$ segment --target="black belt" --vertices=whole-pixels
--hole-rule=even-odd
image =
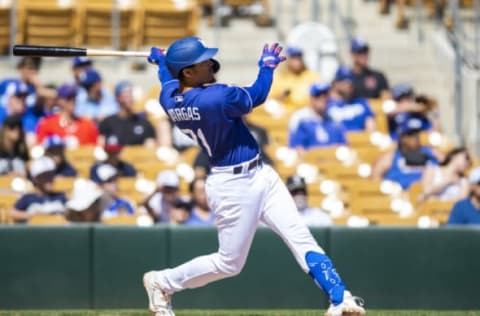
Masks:
[[[254,168],[261,165],[262,164],[262,160],[259,156],[258,158],[250,162],[247,167],[247,171],[249,171]],[[242,173],[243,169],[243,166],[238,166],[233,168],[233,174],[238,174]]]

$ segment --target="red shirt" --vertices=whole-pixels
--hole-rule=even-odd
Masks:
[[[76,138],[78,142],[78,145],[96,145],[99,133],[95,122],[87,118],[77,118],[72,122],[67,124],[63,123],[60,114],[54,114],[52,115],[41,119],[37,127],[37,140],[40,144],[47,136],[57,135],[65,139]]]

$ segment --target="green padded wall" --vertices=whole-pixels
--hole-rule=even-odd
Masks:
[[[122,227],[110,227],[98,225],[93,232],[93,280],[93,307],[98,308],[146,308],[148,302],[142,282],[143,273],[152,270],[157,270],[167,265],[168,261],[169,237],[167,228],[162,226],[148,228]]]
[[[332,259],[336,263],[337,268],[353,291],[364,298],[369,308],[396,309],[476,309],[480,308],[480,300],[478,296],[478,285],[480,281],[480,229],[430,229],[432,230],[390,228],[349,229],[333,228],[330,234],[330,243]]]
[[[304,307],[318,308],[326,306],[326,300],[322,292],[314,283],[307,274],[302,271],[287,247],[279,237],[266,228],[260,228],[255,236],[250,253],[243,271],[240,275],[233,278],[221,280],[202,288],[185,291],[174,295],[174,305],[179,308],[291,308]],[[218,245],[216,231],[205,229],[173,228],[171,232],[171,262],[173,266],[180,264],[199,255],[209,254],[217,250]],[[328,243],[326,230],[319,230],[314,233],[317,241],[323,245]]]
[[[49,227],[1,226],[0,231],[0,309],[27,308],[90,308],[91,275],[90,236],[91,230],[89,226],[60,227]]]

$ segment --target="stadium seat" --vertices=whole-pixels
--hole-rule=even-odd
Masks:
[[[38,214],[40,215],[35,215],[30,218],[28,222],[29,225],[64,225],[68,224],[68,222],[65,217],[66,216],[58,214],[56,215],[43,215]]]
[[[402,217],[395,213],[390,213],[388,214],[369,214],[367,217],[371,224],[375,225],[388,226],[417,226],[418,220],[418,216],[414,215],[407,217]]]
[[[137,217],[135,216],[121,215],[119,216],[118,216],[102,219],[102,223],[104,224],[111,225],[137,225]]]
[[[355,196],[352,200],[351,198],[350,209],[353,214],[365,215],[366,216],[381,214],[393,214],[391,206],[392,201],[390,197],[385,195],[381,195],[363,196],[360,194]]]
[[[11,21],[10,19],[11,9],[8,7],[2,7],[0,4],[0,54],[3,54],[7,52],[9,48],[10,42],[10,25]]]
[[[56,177],[54,183],[54,190],[64,192],[68,195],[71,193],[74,187],[74,184],[77,179],[76,177]]]
[[[16,193],[11,192],[9,193],[0,193],[0,223],[10,223],[9,213],[18,199],[19,199],[20,195]]]
[[[439,221],[442,224],[447,222],[450,213],[452,208],[453,208],[454,202],[448,201],[429,200],[419,205],[419,214],[428,216]]]

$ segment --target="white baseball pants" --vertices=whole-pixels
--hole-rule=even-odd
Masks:
[[[286,187],[276,172],[269,165],[261,165],[245,173],[235,175],[231,173],[221,172],[222,168],[214,168],[221,171],[212,174],[207,178],[206,187],[207,198],[210,206],[215,212],[215,221],[218,231],[219,248],[217,253],[198,257],[175,268],[158,271],[156,277],[162,289],[169,294],[184,290],[203,286],[211,282],[239,274],[245,263],[257,227],[260,221],[277,233],[291,250],[302,269],[308,274],[309,270],[305,258],[306,253],[310,251],[324,253],[311,234],[306,225],[302,222],[292,198]]]

